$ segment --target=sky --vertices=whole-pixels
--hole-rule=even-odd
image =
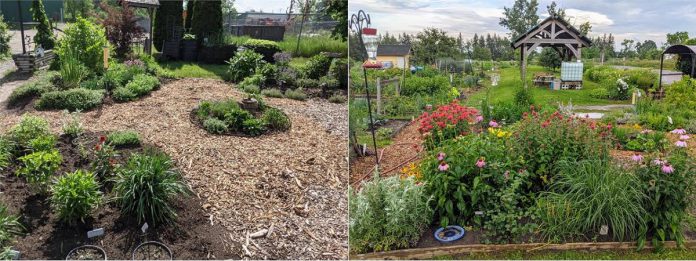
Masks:
[[[290,5],[290,0],[235,0],[234,5],[237,11],[241,13],[246,12],[251,10],[267,12],[276,12],[285,13]]]
[[[503,6],[511,7],[515,0],[349,0],[349,15],[362,9],[370,15],[373,28],[377,28],[379,33],[416,33],[427,27],[441,28],[454,37],[460,33],[466,39],[471,38],[476,33],[480,34],[493,33],[505,35],[510,31],[498,24],[503,12]],[[696,0],[556,0],[558,6],[565,9],[570,23],[578,25],[589,20],[593,27],[589,35],[594,36],[613,32],[617,48],[624,39],[632,39],[637,41],[654,40],[660,47],[666,40],[666,34],[678,31],[688,31],[691,38],[696,37]],[[546,8],[552,0],[539,0],[538,14],[541,20],[548,16]]]

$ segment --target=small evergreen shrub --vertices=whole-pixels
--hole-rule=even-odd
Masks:
[[[260,89],[259,86],[255,85],[245,85],[243,89],[244,91],[245,92],[251,94],[256,94],[260,93]]]
[[[124,216],[135,217],[139,224],[145,221],[154,226],[171,222],[177,215],[170,201],[189,192],[182,180],[179,172],[175,170],[174,165],[171,160],[166,154],[156,151],[147,151],[142,154],[132,154],[125,165],[118,169],[113,190],[115,195],[115,202],[119,205]]]
[[[290,89],[286,90],[285,95],[286,97],[294,100],[298,100],[302,101],[306,100],[307,96],[301,88],[296,88],[298,89],[292,90]]]
[[[122,147],[135,146],[139,146],[141,143],[139,133],[135,131],[129,130],[124,131],[115,131],[108,134],[106,139],[108,143],[117,148]]]
[[[273,88],[269,89],[265,89],[261,91],[261,94],[267,97],[281,98],[283,97],[283,93],[279,89]]]
[[[21,85],[12,92],[8,98],[8,106],[13,107],[17,106],[27,101],[31,98],[40,96],[44,93],[49,92],[55,90],[54,84],[50,81],[54,76],[59,74],[52,72],[48,72],[41,76],[40,76],[38,80],[25,83]]]
[[[243,45],[244,47],[254,51],[255,52],[261,54],[263,58],[266,62],[274,62],[273,58],[274,54],[282,51],[280,47],[277,42],[267,40],[257,39],[248,39]]]
[[[264,133],[264,129],[265,131],[264,124],[262,121],[258,119],[252,118],[253,119],[248,119],[242,122],[242,129],[244,133],[249,135],[252,136],[258,136]]]
[[[279,130],[284,131],[290,129],[291,125],[290,119],[280,110],[275,108],[268,108],[263,114],[261,118],[267,128],[274,130]]]
[[[339,103],[337,104],[343,103],[347,100],[345,96],[338,94],[334,95],[332,95],[328,100],[333,103]]]
[[[78,220],[84,222],[84,218],[89,217],[92,211],[100,204],[102,197],[102,192],[99,190],[100,186],[93,173],[82,170],[78,170],[59,177],[51,187],[51,204],[55,212],[57,212],[60,219],[67,222],[72,223]]]
[[[124,102],[134,100],[138,97],[134,92],[129,89],[125,87],[118,87],[112,91],[111,97],[116,101],[120,102]]]
[[[35,191],[42,193],[47,191],[50,179],[59,168],[62,161],[62,157],[57,149],[46,151],[39,151],[20,157],[19,160],[22,163],[22,167],[16,172],[17,175],[25,178]]]
[[[215,118],[207,118],[203,123],[204,127],[209,133],[216,134],[222,134],[227,132],[228,128],[227,124],[223,121]]]
[[[331,65],[331,58],[322,54],[320,54],[312,57],[303,65],[301,70],[302,72],[303,78],[318,79],[323,76],[327,75],[328,72]]]
[[[138,96],[142,96],[147,94],[158,87],[159,87],[159,80],[157,77],[143,74],[144,75],[138,75],[134,76],[133,80],[126,85],[125,87],[129,89]]]
[[[54,91],[42,94],[41,97],[36,104],[36,108],[41,110],[60,109],[58,110],[64,109],[69,111],[86,110],[94,108],[102,104],[104,94],[104,90],[92,90],[80,88],[76,88],[60,91]]]

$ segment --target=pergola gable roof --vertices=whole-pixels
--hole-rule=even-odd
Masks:
[[[139,7],[144,8],[159,7],[160,5],[159,0],[123,0],[120,2],[125,3],[123,2],[127,3],[130,7]]]
[[[696,54],[696,45],[672,45],[667,48],[663,53],[664,54]]]
[[[538,41],[540,47],[550,46],[556,44],[560,45],[567,44],[575,44],[582,45],[578,47],[588,47],[592,45],[592,43],[590,39],[583,35],[575,28],[567,22],[559,17],[554,16],[550,16],[526,32],[515,39],[511,44],[514,49],[519,48],[524,43],[537,43]]]

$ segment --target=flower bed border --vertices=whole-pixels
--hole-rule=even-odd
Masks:
[[[398,259],[402,260],[425,259],[431,259],[438,256],[449,256],[470,253],[483,253],[505,251],[526,250],[527,252],[545,250],[587,250],[591,251],[604,250],[635,250],[637,246],[637,242],[585,242],[581,243],[569,243],[561,244],[539,243],[511,244],[496,245],[486,244],[457,245],[421,248],[414,248],[354,255],[350,255],[350,259],[359,260]],[[696,248],[696,240],[684,241],[684,248]],[[667,241],[663,243],[665,248],[677,248],[676,241]],[[652,249],[654,248],[650,242],[646,242],[644,249]]]

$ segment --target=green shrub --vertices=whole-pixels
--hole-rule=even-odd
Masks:
[[[129,82],[125,87],[129,89],[138,96],[143,96],[150,93],[154,89],[158,88],[160,83],[158,77],[143,74],[141,75],[137,75],[133,77],[132,81]]]
[[[327,75],[328,72],[331,65],[331,58],[322,54],[320,54],[312,57],[302,66],[301,71],[303,78],[308,78],[317,80],[321,77]]]
[[[118,87],[113,90],[113,91],[111,95],[112,98],[116,101],[122,102],[134,100],[138,97],[134,92],[129,89],[125,87]]]
[[[290,89],[286,90],[285,95],[287,98],[295,100],[303,101],[307,99],[307,96],[302,89],[303,88],[298,88],[294,90],[293,90]]]
[[[63,123],[62,130],[63,134],[69,136],[67,137],[75,138],[81,135],[84,131],[81,121],[79,112],[73,112],[71,113],[67,111],[63,111],[64,118],[66,118]]]
[[[433,95],[439,93],[449,92],[451,88],[447,77],[439,75],[434,77],[411,77],[407,78],[404,85],[402,89],[402,95],[408,96],[419,95]]]
[[[242,129],[243,133],[244,133],[251,136],[258,136],[264,133],[265,129],[264,126],[264,122],[258,119],[252,118],[246,120],[242,122]]]
[[[139,133],[135,131],[129,130],[123,131],[115,131],[108,134],[106,140],[109,143],[113,146],[118,148],[121,147],[135,146],[139,146],[141,142],[140,140]]]
[[[54,210],[58,215],[61,220],[72,223],[78,220],[84,222],[84,218],[89,217],[92,211],[100,204],[102,197],[101,191],[99,190],[100,186],[93,173],[82,170],[78,170],[59,177],[51,187],[51,204]]]
[[[335,79],[338,79],[339,82],[338,87],[341,89],[347,89],[348,85],[348,64],[347,59],[341,58],[335,58],[331,63],[329,70],[328,75]]]
[[[94,108],[102,104],[104,94],[104,90],[92,90],[80,88],[71,89],[60,91],[54,91],[42,94],[40,98],[36,104],[36,108],[43,110],[60,109],[58,110],[64,109],[69,111],[86,110]]]
[[[20,217],[10,214],[6,206],[5,207],[3,203],[0,207],[0,246],[5,246],[12,242],[14,236],[21,235],[24,228],[20,221]],[[10,258],[4,259],[9,260]]]
[[[302,78],[301,79],[297,79],[295,82],[295,85],[300,88],[317,88],[321,85],[320,84],[319,80],[314,79]]]
[[[265,82],[261,82],[260,85],[263,85],[264,83],[274,79],[276,74],[277,74],[278,68],[275,64],[268,63],[264,63],[256,68],[255,75],[260,75],[256,77],[262,78],[261,79]]]
[[[641,187],[641,183],[637,176],[622,171],[609,165],[607,161],[593,160],[576,162],[572,161],[558,161],[558,178],[554,183],[551,191],[542,193],[538,201],[541,234],[553,241],[568,239],[586,235],[597,235],[603,225],[609,226],[613,239],[620,241],[637,239],[640,228],[645,226],[650,214],[641,206],[647,198]]]
[[[213,102],[209,101],[204,101],[199,105],[199,109],[197,111],[198,118],[205,119],[209,117],[213,117],[219,119],[224,119],[228,113],[241,110],[240,105],[235,101],[229,98],[229,100]]]
[[[257,53],[261,54],[266,62],[273,62],[273,56],[275,53],[282,52],[277,42],[267,40],[257,39],[249,39],[244,42],[243,47],[247,48]]]
[[[102,85],[109,85],[104,87],[107,89],[113,89],[119,87],[125,86],[129,82],[137,75],[146,74],[146,67],[138,63],[133,63],[127,64],[123,63],[112,62],[109,66],[103,77],[102,81]]]
[[[30,185],[37,191],[41,193],[46,192],[50,179],[59,168],[62,161],[62,157],[57,149],[46,151],[39,151],[20,157],[19,160],[22,163],[22,167],[18,170],[16,174],[25,178]]]
[[[319,87],[323,88],[321,89],[330,90],[337,89],[339,86],[339,82],[338,80],[333,78],[334,77],[326,76],[322,76],[319,80]]]
[[[261,94],[267,97],[281,98],[284,97],[282,91],[278,89],[274,88],[270,88],[272,89],[265,89],[261,91]]]
[[[609,93],[606,88],[598,88],[590,91],[590,97],[596,98],[599,99],[606,99],[609,97]]]
[[[102,90],[106,88],[105,83],[105,82],[102,77],[94,77],[89,79],[88,79],[81,82],[79,86],[81,88],[93,90]]]
[[[174,165],[169,157],[162,152],[148,151],[142,154],[137,153],[130,156],[126,164],[118,169],[113,190],[116,196],[115,201],[119,205],[124,216],[135,217],[139,224],[145,221],[154,226],[170,222],[177,216],[171,202],[175,198],[188,193],[186,185],[182,182],[180,174],[174,169]]]
[[[0,59],[8,58],[11,54],[11,50],[10,41],[12,37],[10,33],[10,29],[8,25],[5,21],[3,16],[1,14],[0,17]]]
[[[45,151],[49,151],[55,148],[56,142],[56,137],[53,135],[44,135],[31,139],[28,143],[28,149],[32,152]]]
[[[51,80],[57,73],[52,72],[48,72],[41,76],[40,76],[38,80],[25,83],[21,85],[13,91],[8,98],[8,106],[11,107],[17,106],[24,102],[25,102],[34,97],[38,97],[44,93],[49,92],[55,90],[54,85]]]
[[[664,101],[675,108],[680,108],[685,109],[696,110],[696,79],[691,79],[686,77],[681,80],[673,83],[666,88]]]
[[[233,129],[238,131],[242,131],[243,129],[243,125],[244,121],[248,120],[253,118],[253,115],[249,112],[240,108],[239,108],[225,114],[223,119],[225,123]]]
[[[11,140],[21,147],[26,147],[29,141],[35,137],[42,136],[50,135],[50,131],[48,122],[44,119],[40,117],[36,116],[28,115],[23,115],[19,123],[11,128],[10,133]]]
[[[7,137],[1,136],[0,137],[0,171],[4,171],[6,169],[11,165],[13,156],[14,146],[13,142],[9,139]]]
[[[416,184],[413,178],[401,179],[396,176],[384,178],[375,175],[375,178],[362,184],[361,189],[356,193],[351,187],[349,191],[349,209],[350,215],[349,231],[350,235],[349,242],[351,250],[358,254],[371,251],[386,251],[401,248],[413,247],[432,220],[433,211],[429,206],[430,200],[423,186]]]
[[[245,85],[243,91],[250,94],[256,94],[260,93],[260,89],[259,86],[255,85]]]
[[[103,47],[108,45],[103,27],[84,18],[77,18],[76,22],[69,24],[59,42],[56,51],[59,57],[64,57],[70,54],[74,55],[83,65],[92,70],[98,71],[102,71],[103,65]]]
[[[345,96],[344,95],[336,94],[328,98],[329,102],[336,103],[343,103],[347,100]]]
[[[227,124],[223,121],[216,118],[207,118],[203,123],[204,127],[209,133],[216,134],[222,134],[228,132],[228,128]]]
[[[243,80],[247,77],[255,74],[256,68],[263,65],[266,62],[262,60],[263,56],[251,50],[243,50],[245,51],[235,53],[235,56],[228,61],[229,66],[226,75],[226,79],[234,82],[238,82]]]
[[[269,129],[275,130],[279,130],[284,131],[290,129],[291,125],[290,119],[281,110],[274,108],[270,108],[265,110],[261,118],[261,119]]]

